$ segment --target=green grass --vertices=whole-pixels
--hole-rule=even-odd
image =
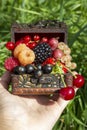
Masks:
[[[22,1],[24,0],[17,0],[19,1],[13,0],[1,0],[0,15],[0,76],[4,73],[5,69],[4,68],[4,62],[5,58],[9,56],[10,53],[6,49],[4,46],[5,42],[10,40],[11,38],[10,30],[13,22],[26,23],[31,23],[40,20],[50,19],[54,20],[55,19],[60,21],[64,21],[67,24],[68,28],[68,43],[71,48],[74,61],[76,62],[78,66],[76,70],[80,73],[85,77],[85,84],[83,88],[79,89],[76,96],[74,100],[73,99],[64,111],[60,118],[55,125],[53,129],[54,130],[87,130],[87,1],[85,0],[77,0],[79,1],[73,0],[31,0],[33,1],[28,0]]]

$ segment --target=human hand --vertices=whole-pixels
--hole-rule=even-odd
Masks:
[[[64,109],[67,105],[70,102],[64,100],[60,97],[58,97],[58,94],[53,96],[54,97],[49,98],[48,96],[34,96],[24,97],[16,96],[11,94],[7,91],[10,80],[10,74],[11,73],[7,72],[1,77],[0,82],[0,129],[3,130],[52,130],[53,127],[57,120],[58,120]]]

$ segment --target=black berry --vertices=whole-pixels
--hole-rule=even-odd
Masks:
[[[26,73],[29,74],[33,73],[34,71],[34,66],[31,64],[29,64],[25,66],[26,70]]]
[[[34,51],[36,59],[35,57],[36,64],[37,63],[43,63],[47,58],[51,57],[52,53],[51,47],[50,47],[48,43],[42,42],[44,43],[40,43],[34,48],[33,52]]]
[[[26,72],[26,68],[23,66],[17,66],[13,69],[13,73],[16,74],[25,74]]]
[[[41,64],[37,64],[36,67],[39,71],[40,70],[42,69],[42,65]]]
[[[52,65],[48,64],[47,64],[43,66],[43,73],[48,74],[52,72]]]
[[[37,78],[41,77],[43,73],[42,70],[38,70],[38,69],[34,71],[34,75],[36,79]]]

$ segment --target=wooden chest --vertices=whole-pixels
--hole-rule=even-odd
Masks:
[[[60,88],[64,87],[63,80],[62,82],[61,75],[59,74],[43,74],[39,79],[35,79],[35,78],[28,74],[18,75],[12,74],[12,86],[13,88],[12,93],[18,95],[44,95],[56,93]],[[67,44],[67,27],[65,23],[56,21],[57,20],[51,20],[53,21],[45,20],[47,21],[42,21],[29,25],[31,24],[20,24],[16,23],[12,25],[11,32],[11,40],[12,42],[16,42],[23,37],[27,35],[31,36],[32,39],[35,36],[33,35],[38,35],[42,38],[43,37],[48,37],[49,39],[53,37],[57,37],[59,42],[65,42],[63,43]],[[73,76],[69,73],[67,73],[63,75],[64,81],[68,86],[72,86],[73,82]]]

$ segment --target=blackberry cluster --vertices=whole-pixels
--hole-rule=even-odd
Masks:
[[[35,55],[36,59],[35,57],[35,62],[38,63],[43,63],[47,58],[51,57],[52,53],[51,47],[50,47],[48,43],[42,42],[44,43],[40,43],[34,48],[33,52],[34,50]]]

